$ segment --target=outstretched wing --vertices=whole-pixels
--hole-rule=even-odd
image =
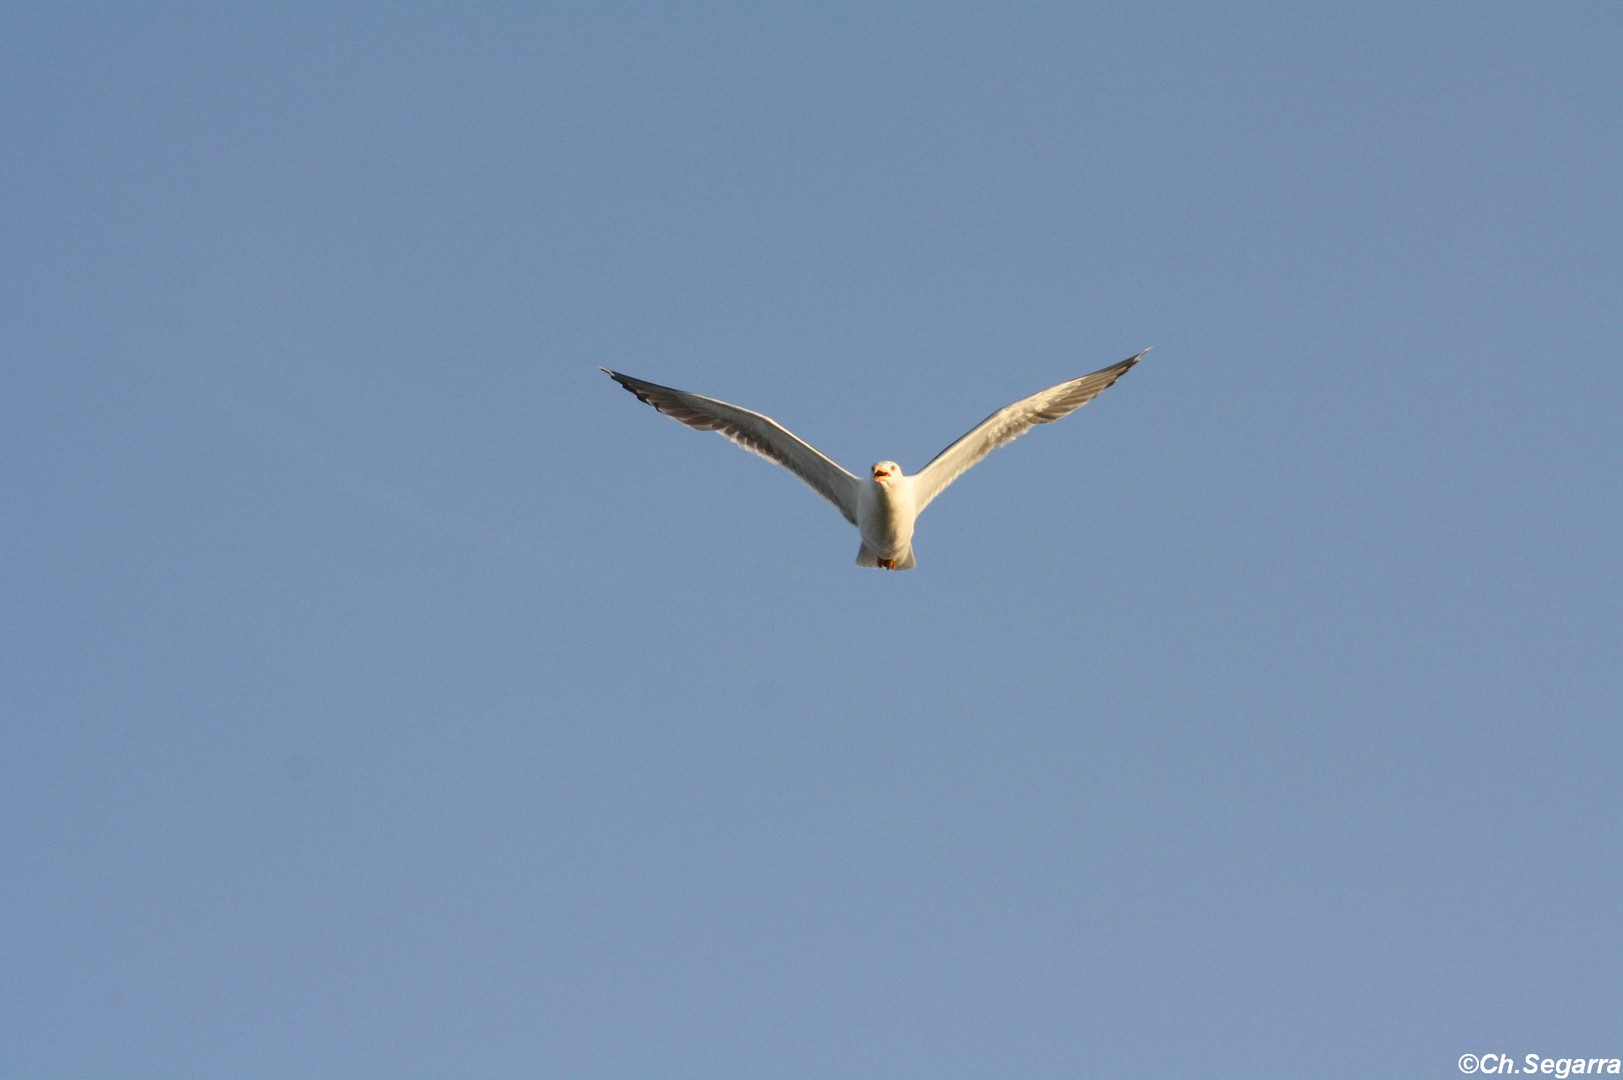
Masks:
[[[1008,443],[1038,424],[1051,422],[1067,415],[1088,402],[1111,385],[1144,355],[1147,349],[1124,361],[1071,381],[1050,388],[998,410],[939,454],[915,476],[916,507],[919,513],[955,479],[995,449]]]
[[[718,432],[738,445],[789,470],[835,506],[850,523],[856,524],[859,479],[768,417],[721,401],[655,384],[602,368],[607,374],[635,396],[666,415],[696,430]]]

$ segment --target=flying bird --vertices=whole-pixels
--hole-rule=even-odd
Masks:
[[[1147,349],[1121,362],[1050,388],[998,410],[945,449],[916,474],[906,475],[894,461],[886,460],[872,464],[868,481],[859,478],[766,416],[726,402],[651,383],[604,368],[600,369],[638,398],[668,416],[698,431],[715,431],[748,450],[789,470],[832,504],[862,535],[856,563],[862,567],[905,570],[916,566],[912,543],[916,519],[949,484],[995,449],[1015,439],[1034,426],[1060,419],[1092,400],[1141,359]]]

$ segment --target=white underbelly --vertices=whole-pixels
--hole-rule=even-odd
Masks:
[[[864,543],[884,557],[897,556],[909,547],[913,535],[915,515],[911,503],[910,492],[886,492],[876,486],[865,490],[859,504],[859,527]]]

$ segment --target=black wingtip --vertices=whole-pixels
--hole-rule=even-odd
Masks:
[[[641,397],[632,384],[638,380],[614,371],[605,367],[601,367],[598,369],[605,373],[625,389]]]
[[[637,399],[663,413],[665,409],[656,401],[650,397],[650,390],[656,390],[666,389],[608,369],[599,367],[628,392],[632,393]]]

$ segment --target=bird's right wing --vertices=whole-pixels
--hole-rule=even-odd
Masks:
[[[602,368],[609,376],[642,401],[683,424],[697,430],[717,432],[742,447],[789,470],[835,506],[850,523],[856,524],[858,494],[861,483],[858,478],[768,417],[722,401],[655,384]]]
[[[995,449],[1015,439],[1036,425],[1060,419],[1093,399],[1135,364],[1148,349],[1122,362],[1048,389],[998,410],[939,454],[916,475],[916,510],[921,513],[929,503],[960,475]]]

